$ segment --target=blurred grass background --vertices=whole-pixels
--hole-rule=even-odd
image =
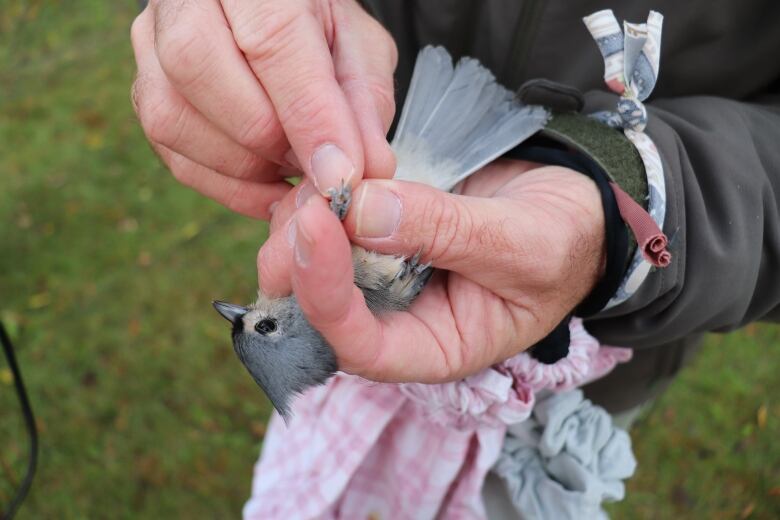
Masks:
[[[18,518],[226,518],[239,516],[270,408],[231,352],[226,324],[210,308],[212,298],[248,301],[255,291],[255,252],[268,232],[265,224],[234,215],[176,183],[149,150],[128,101],[134,68],[128,28],[138,9],[135,1],[0,0],[0,316],[11,330],[38,419],[42,446],[39,473]],[[615,518],[779,518],[780,509],[780,328],[752,325],[739,333],[711,337],[703,353],[638,425],[633,434],[640,469],[628,485],[628,499],[609,508]],[[0,505],[7,504],[26,466],[27,441],[7,366],[0,360]]]

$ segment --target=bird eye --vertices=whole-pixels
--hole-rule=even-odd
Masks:
[[[275,332],[277,329],[277,324],[276,320],[270,318],[266,318],[257,322],[255,326],[255,330],[262,335],[266,335]]]

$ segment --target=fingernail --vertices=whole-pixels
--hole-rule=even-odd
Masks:
[[[349,184],[354,173],[354,166],[351,161],[343,151],[337,146],[333,144],[325,144],[316,150],[312,156],[311,161],[311,169],[317,189],[324,195],[328,195],[328,190],[332,188],[338,188],[342,182]]]
[[[297,264],[301,267],[307,268],[310,261],[313,245],[312,241],[303,228],[299,227],[297,220],[295,224],[296,230],[294,253],[294,257]]]
[[[287,228],[286,233],[286,238],[288,243],[290,247],[294,247],[296,239],[297,227],[295,217],[293,217],[290,221]]]
[[[296,169],[300,171],[302,170],[300,163],[293,149],[290,149],[284,154],[283,159],[290,165]]]
[[[278,207],[279,206],[279,202],[277,201],[272,203],[271,203],[268,209],[269,215],[271,215],[272,216],[275,211]]]
[[[317,190],[311,182],[304,182],[298,192],[296,196],[296,207],[298,208],[302,207],[311,196],[317,193]]]
[[[381,238],[390,236],[397,228],[400,222],[402,209],[400,200],[396,194],[382,186],[373,182],[364,183],[355,207],[356,213],[356,236],[366,238]]]

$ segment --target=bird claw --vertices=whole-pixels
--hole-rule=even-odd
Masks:
[[[431,267],[431,261],[424,264],[420,263],[422,248],[421,248],[409,259],[404,261],[395,278],[397,279],[406,277],[413,274],[415,275],[419,275]]]
[[[328,194],[330,197],[329,205],[331,210],[340,220],[344,220],[351,204],[351,185],[345,183],[343,179],[339,188],[332,187],[328,190]]]
[[[422,251],[422,247],[420,247],[416,254],[407,262],[410,269],[414,271],[415,274],[419,274],[428,269],[431,265],[430,261],[421,265],[420,260]]]

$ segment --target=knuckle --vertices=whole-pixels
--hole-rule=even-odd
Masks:
[[[139,74],[137,74],[135,79],[132,84],[130,91],[130,97],[133,108],[137,116],[141,119],[141,109],[140,109],[144,95],[144,85],[145,81],[144,77]]]
[[[343,0],[315,0],[312,6],[313,8],[312,13],[318,20],[322,26],[324,34],[328,46],[332,51],[335,38],[335,29],[341,14],[348,10],[350,6]]]
[[[188,187],[193,187],[193,178],[185,159],[177,154],[171,154],[167,160],[168,167],[173,177],[180,183]]]
[[[153,93],[150,83],[147,77],[139,74],[133,84],[131,90],[131,99],[137,115],[144,129],[147,130],[154,115],[157,111],[158,106],[163,104],[160,96]]]
[[[450,370],[449,379],[456,378],[463,378],[467,373],[466,367],[473,366],[472,355],[468,354],[470,350],[471,350],[467,344],[460,340],[452,350],[448,358],[449,372]]]
[[[398,61],[398,50],[394,39],[390,33],[377,21],[371,18],[380,44],[377,46],[377,50],[382,53],[383,56],[392,71],[396,68]]]
[[[255,173],[259,171],[262,165],[262,161],[258,156],[253,153],[248,151],[244,151],[239,159],[235,163],[235,167],[230,170],[232,177],[242,180],[250,179]],[[227,168],[218,168],[218,170],[225,169]]]
[[[431,364],[426,382],[433,384],[437,384],[447,382],[452,380],[454,375],[452,370],[446,353],[442,351],[441,354],[441,362]]]
[[[376,56],[386,60],[386,64],[394,71],[398,61],[398,50],[394,39],[389,31],[376,19],[364,12],[367,31],[373,41],[372,51]]]
[[[323,120],[323,114],[328,108],[323,99],[314,92],[304,91],[299,93],[286,104],[279,112],[279,116],[282,126],[286,127],[289,122],[298,122],[299,126],[303,121],[310,125],[316,125]]]
[[[208,72],[211,62],[208,58],[213,52],[214,48],[210,38],[204,37],[202,33],[189,24],[179,24],[163,32],[157,40],[157,52],[161,67],[169,78],[176,83],[185,87],[196,83]]]
[[[382,117],[391,119],[395,111],[395,101],[393,84],[393,80],[391,74],[385,77],[377,74],[367,76],[363,75],[359,76],[354,74],[343,74],[336,77],[344,93],[349,93],[355,91],[360,91],[367,92],[375,103],[378,110]]]
[[[393,71],[397,68],[399,57],[397,46],[393,37],[388,31],[383,28],[384,33],[387,39],[386,48],[388,52],[388,58],[390,67]]]
[[[230,187],[227,182],[225,184],[222,198],[224,206],[232,210],[240,212],[245,208],[244,199],[245,201],[246,194],[240,183],[236,183],[231,186]]]
[[[281,133],[281,129],[274,113],[270,110],[263,110],[258,112],[252,117],[248,119],[236,137],[237,143],[249,150],[261,150],[268,149],[279,140]]]
[[[436,197],[436,201],[429,205],[429,214],[424,222],[433,222],[433,233],[429,254],[434,257],[452,257],[458,255],[467,245],[473,241],[471,219],[466,207],[457,203],[453,197]]]
[[[181,135],[183,125],[182,121],[184,117],[184,105],[173,103],[166,98],[158,101],[140,105],[140,118],[142,125],[145,129],[150,140],[157,143],[162,144],[170,148],[174,148]]]
[[[270,232],[273,233],[285,229],[293,214],[295,207],[290,207],[289,202],[284,199],[277,201],[274,201],[279,203],[277,204],[271,203],[269,206],[270,220]]]
[[[279,56],[293,41],[292,34],[300,14],[283,3],[273,2],[265,2],[253,5],[250,11],[242,13],[237,13],[233,27],[233,33],[238,46],[250,61],[267,62]]]
[[[372,52],[382,53],[394,65],[397,63],[398,55],[395,41],[391,34],[379,21],[364,10],[360,8],[359,13],[359,22],[366,32],[371,38],[374,44],[372,47]]]
[[[135,18],[131,26],[130,31],[131,42],[134,49],[137,49],[140,43],[146,35],[145,24],[146,26],[146,11],[144,11]]]
[[[150,0],[149,5],[153,10],[155,21],[155,26],[158,30],[162,29],[166,29],[181,21],[181,17],[189,11],[190,4],[192,4],[194,0]]]
[[[383,118],[391,122],[396,108],[394,90],[392,84],[383,83],[382,85],[374,85],[371,90],[378,109]]]

